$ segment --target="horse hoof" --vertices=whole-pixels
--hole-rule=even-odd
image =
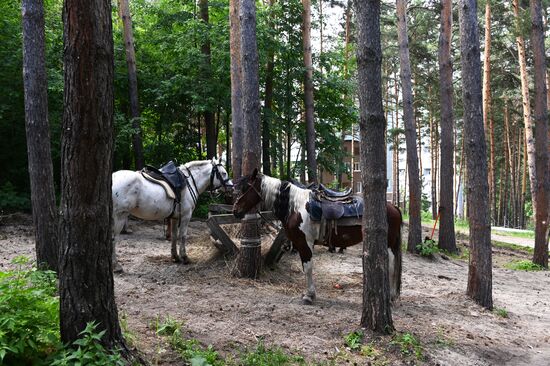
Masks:
[[[183,256],[182,255],[181,262],[182,264],[186,265],[191,263],[191,262],[188,257],[187,255]]]
[[[172,259],[175,263],[180,263],[181,261],[182,260],[178,257],[180,256],[174,255],[173,254]]]
[[[121,265],[119,264],[117,264],[114,266],[113,273],[115,273],[119,274],[123,272],[123,269]]]
[[[313,299],[311,297],[307,296],[303,296],[302,300],[302,304],[305,305],[312,305],[313,303]]]

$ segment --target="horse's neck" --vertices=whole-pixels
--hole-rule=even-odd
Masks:
[[[262,196],[265,209],[272,210],[279,215],[284,216],[304,205],[309,195],[309,190],[300,188],[289,182],[279,180],[275,178],[264,176],[264,180],[262,190]]]
[[[208,163],[203,165],[198,165],[192,166],[188,169],[191,172],[192,178],[190,177],[188,181],[188,185],[190,185],[193,190],[197,191],[197,196],[205,192],[208,187],[210,183],[210,169],[207,169],[211,166]]]

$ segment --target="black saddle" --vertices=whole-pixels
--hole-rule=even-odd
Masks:
[[[163,166],[159,169],[152,166],[146,165],[143,169],[144,172],[156,179],[163,180],[167,182],[174,191],[176,195],[176,199],[179,203],[181,200],[181,193],[183,189],[187,186],[187,180],[181,171],[173,161],[169,161],[168,163]]]
[[[338,198],[336,199],[346,198],[350,197],[352,194],[352,189],[348,187],[345,191],[335,191],[331,189],[330,189],[322,184],[319,184],[318,191],[324,195],[325,197],[332,198]]]
[[[336,201],[324,198],[322,195],[318,195],[316,191],[313,191],[310,195],[310,199],[306,205],[306,209],[309,214],[311,219],[315,221],[318,221],[322,219],[331,220],[337,220],[343,218],[358,218],[362,217],[364,205],[362,197],[358,196],[353,196],[349,191],[345,201],[339,200]]]

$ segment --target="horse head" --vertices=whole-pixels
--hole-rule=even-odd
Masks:
[[[236,218],[242,218],[255,207],[260,203],[262,199],[261,188],[262,176],[258,173],[258,169],[255,169],[251,175],[241,177],[236,181],[235,190],[237,197],[233,206],[233,213]]]
[[[229,177],[229,175],[226,170],[223,164],[214,157],[211,161],[212,167],[210,178],[210,186],[212,190],[216,189],[221,188],[225,191],[233,190],[233,183]]]

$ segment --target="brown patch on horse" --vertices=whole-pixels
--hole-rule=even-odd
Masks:
[[[401,288],[402,266],[401,232],[402,222],[403,224],[401,210],[396,206],[387,202],[388,239],[388,246],[394,255],[394,275],[395,279],[390,279],[391,281],[395,281],[395,288],[396,298],[399,297]]]
[[[288,217],[287,221],[283,226],[288,239],[292,242],[294,247],[298,252],[300,256],[302,263],[310,261],[312,257],[312,252],[307,243],[307,241],[304,233],[300,230],[300,226],[303,221],[300,212],[292,212]]]
[[[330,243],[323,241],[316,241],[315,244],[329,247],[344,248],[355,245],[362,242],[362,228],[359,224],[355,226],[338,226],[332,229],[332,231],[330,234]]]

